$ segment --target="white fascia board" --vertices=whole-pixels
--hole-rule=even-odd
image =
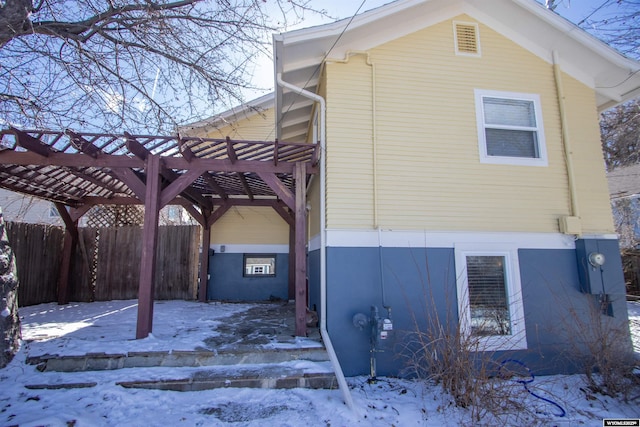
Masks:
[[[438,0],[398,0],[368,11],[356,16],[351,21],[351,18],[346,18],[330,23],[308,28],[301,29],[279,34],[284,44],[294,44],[316,39],[328,38],[338,36],[342,33],[346,25],[349,25],[349,31],[355,29],[404,10],[421,4],[427,2],[433,2]]]
[[[329,49],[333,47],[327,58],[342,60],[350,50],[367,50],[451,18],[465,12],[462,1],[422,0],[411,0],[409,1],[399,1],[364,13],[353,20],[344,34],[342,33],[349,20],[343,20],[333,24],[281,34],[286,49],[295,57],[295,49],[304,43],[305,48],[296,50],[303,57],[295,58],[290,58],[287,64],[282,66],[285,72],[296,69],[316,65],[323,59]],[[374,31],[366,25],[384,17],[386,25],[376,27]],[[309,56],[309,52],[316,52],[314,56]],[[334,47],[337,37],[341,38]]]
[[[574,237],[558,233],[504,232],[483,232],[471,231],[467,232],[455,231],[395,230],[359,230],[327,229],[327,247],[366,247],[415,248],[454,248],[456,244],[465,243],[491,243],[516,244],[519,248],[534,249],[575,249],[575,242]],[[597,238],[612,238],[608,235],[598,235]]]
[[[244,115],[244,119],[260,113],[256,110],[266,110],[274,107],[275,93],[271,92],[267,94],[221,113],[204,120],[178,127],[181,130],[187,131],[210,126],[225,125],[230,121],[236,121],[240,115]]]
[[[549,11],[543,6],[535,1],[527,0],[511,0],[559,29],[566,35],[587,46],[597,54],[622,68],[634,67],[638,67],[638,63],[626,57],[596,37],[583,30],[576,25],[557,14]]]
[[[266,254],[271,253],[289,253],[289,244],[211,244],[209,248],[214,249],[215,253],[231,253],[235,254],[248,253],[262,253]],[[224,246],[224,252],[222,249]]]
[[[529,0],[510,0],[515,7],[506,7],[487,11],[487,4],[496,7],[495,3],[483,3],[481,7],[475,7],[467,13],[539,57],[551,64],[553,50],[558,52],[560,69],[587,86],[595,90],[598,96],[598,108],[603,111],[603,105],[611,106],[632,98],[636,90],[640,90],[640,75],[626,85],[618,84],[633,76],[640,68],[640,63],[626,57],[600,40],[558,15],[549,11],[537,2]],[[527,20],[523,14],[518,12],[518,5],[521,11],[537,16],[540,20]]]
[[[598,104],[598,112],[601,113],[607,110],[615,107],[626,101],[640,96],[640,86],[628,92],[624,93],[622,97],[622,101],[617,101],[619,100],[609,98],[609,100]],[[637,77],[640,79],[640,72]]]
[[[411,34],[462,14],[466,13],[465,9],[460,2],[453,2],[434,9],[430,8],[426,8],[426,5],[433,6],[435,2],[432,4],[425,4],[425,7],[401,14],[394,15],[387,18],[388,22],[384,26],[377,28],[372,34],[368,28],[364,28],[352,30],[350,28],[349,34],[343,37],[332,50],[329,58],[336,60],[344,60],[350,51],[364,51],[369,50],[388,42]]]

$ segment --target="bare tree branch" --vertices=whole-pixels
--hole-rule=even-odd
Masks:
[[[68,127],[91,126],[106,130],[124,126],[131,130],[156,132],[173,130],[174,125],[207,117],[242,99],[242,90],[251,87],[246,71],[258,52],[270,51],[270,33],[281,24],[302,18],[305,13],[315,12],[308,4],[308,0],[55,0],[5,0],[0,6],[0,125]]]

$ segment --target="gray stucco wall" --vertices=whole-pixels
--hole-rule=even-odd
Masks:
[[[309,306],[311,310],[315,310],[317,312],[320,320],[321,310],[320,279],[320,250],[316,250],[308,253],[308,285],[309,283],[308,292]]]
[[[407,332],[424,328],[436,312],[444,323],[456,324],[458,316],[454,256],[454,249],[378,248],[327,248],[327,264],[328,330],[345,374],[349,376],[369,374],[369,334],[354,327],[352,321],[354,315],[359,312],[369,315],[371,305],[377,306],[384,317],[382,284],[384,280],[386,303],[391,306],[395,330],[390,339],[383,342],[383,352],[377,354],[377,375],[400,375],[405,367],[405,360],[398,356],[402,349]],[[599,247],[607,259],[605,278],[612,303],[613,317],[601,315],[596,309],[598,296],[581,293],[580,289],[576,249],[520,249],[518,253],[528,346],[528,350],[493,353],[494,358],[516,358],[528,364],[536,374],[573,373],[578,369],[576,357],[578,334],[588,335],[598,322],[608,322],[623,328],[628,320],[624,295],[624,285],[617,242],[609,240],[598,240]]]
[[[276,276],[254,277],[243,277],[244,253],[216,253],[209,257],[209,279],[207,293],[207,298],[211,300],[234,301],[264,301],[276,298],[284,300],[288,299],[288,254],[276,254]]]

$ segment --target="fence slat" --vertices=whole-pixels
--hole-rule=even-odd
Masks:
[[[128,227],[96,228],[84,227],[79,229],[79,238],[72,261],[70,279],[71,301],[87,302],[117,299],[136,299],[138,294],[142,228]],[[64,232],[64,228],[39,224],[7,223],[9,240],[16,255],[19,282],[19,305],[25,306],[57,301],[57,285]],[[158,240],[155,295],[155,300],[178,299],[197,299],[199,226],[160,226]]]
[[[9,241],[16,257],[19,284],[18,295],[19,306],[24,306],[57,301],[57,285],[64,232],[62,228],[48,225],[6,222]]]

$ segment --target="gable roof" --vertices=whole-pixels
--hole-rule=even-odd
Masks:
[[[633,196],[640,195],[640,164],[635,164],[630,166],[622,167],[617,168],[607,174],[610,196],[612,200]]]
[[[570,22],[533,0],[399,0],[347,19],[314,27],[277,34],[273,36],[276,80],[275,91],[277,137],[283,140],[305,140],[309,125],[302,117],[310,117],[313,107],[310,101],[277,85],[277,73],[281,74],[284,81],[316,93],[320,73],[320,68],[325,59],[344,59],[350,51],[366,50],[462,14],[466,14],[512,40],[549,63],[553,62],[553,51],[557,52],[561,69],[596,91],[597,107],[601,111],[640,95],[640,63],[627,58]]]
[[[203,120],[178,127],[178,134],[193,135],[194,130],[200,130],[206,132],[211,129],[219,129],[238,121],[263,112],[274,107],[275,92],[271,92],[267,94],[225,111],[222,113]]]

